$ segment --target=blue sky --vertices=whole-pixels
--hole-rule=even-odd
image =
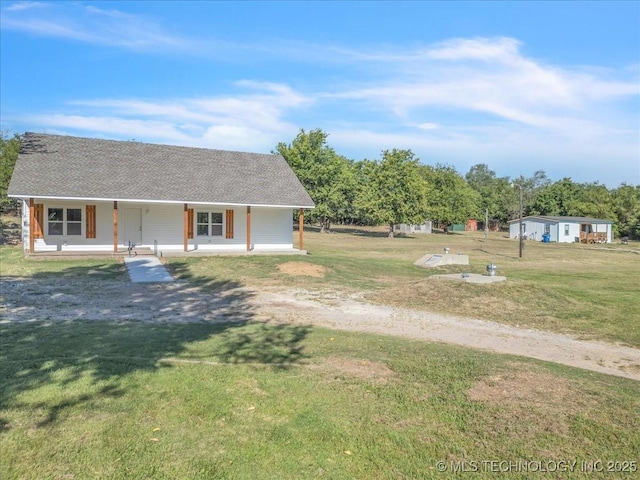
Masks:
[[[612,2],[319,2],[198,2],[54,1],[12,2],[0,1],[0,129],[14,133],[29,131],[270,153],[279,142],[290,143],[301,129],[320,128],[329,134],[328,144],[339,153],[355,160],[380,158],[383,149],[411,149],[425,164],[451,164],[463,175],[475,164],[485,163],[500,176],[529,176],[541,169],[553,180],[569,177],[578,182],[598,182],[614,188],[622,183],[640,185],[640,1]]]

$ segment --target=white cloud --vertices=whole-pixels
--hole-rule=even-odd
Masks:
[[[109,134],[116,138],[125,139],[135,138],[139,140],[223,149],[269,152],[280,142],[297,134],[298,127],[284,119],[290,109],[309,103],[309,99],[285,85],[273,83],[242,81],[236,85],[250,91],[233,96],[192,97],[156,100],[124,99],[98,99],[71,102],[65,109],[66,113],[35,114],[23,117],[22,121],[48,129],[66,129],[71,132],[80,131],[84,135],[100,135]]]
[[[141,16],[124,13],[114,9],[107,10],[74,2],[27,2],[14,4],[2,9],[0,19],[2,28],[22,31],[41,36],[64,38],[94,44],[124,48],[139,51],[181,51],[196,50],[196,44],[183,37],[167,32],[151,19]]]
[[[32,9],[37,8],[43,8],[48,6],[48,4],[43,2],[27,1],[22,2],[17,2],[6,7],[4,10],[9,12],[16,11],[23,11]]]

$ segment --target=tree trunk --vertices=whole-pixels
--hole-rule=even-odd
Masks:
[[[393,224],[390,224],[389,228],[388,237],[389,238],[394,238],[394,235]]]
[[[320,233],[330,233],[330,231],[331,221],[325,217],[321,220],[321,228]]]

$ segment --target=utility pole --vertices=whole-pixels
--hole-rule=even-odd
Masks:
[[[519,183],[520,192],[519,193],[519,232],[519,257],[522,258],[523,254],[523,194],[522,183]]]
[[[488,221],[488,207],[485,212],[485,226],[484,230],[485,236],[485,242],[487,241],[488,237],[489,226]]]

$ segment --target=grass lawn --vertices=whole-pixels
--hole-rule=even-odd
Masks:
[[[505,465],[484,462],[510,462],[520,468],[563,468],[542,478],[636,478],[640,451],[640,382],[527,359],[426,342],[301,326],[257,322],[220,324],[200,323],[158,324],[129,321],[62,321],[54,319],[25,323],[0,322],[0,473],[1,479],[290,479],[313,478],[346,479],[494,478],[530,478],[541,473],[495,472]],[[389,239],[373,230],[345,229],[329,236],[309,231],[304,240],[310,256],[175,258],[168,261],[177,276],[208,289],[227,281],[248,286],[289,286],[314,290],[366,291],[372,301],[484,318],[640,345],[637,309],[639,301],[634,272],[640,271],[640,255],[619,246],[598,247],[527,243],[523,260],[517,257],[517,243],[494,233],[485,243],[482,234],[436,235]],[[0,255],[1,276],[95,282],[127,278],[120,262],[108,260],[26,261],[17,247],[1,246]],[[429,280],[431,273],[482,272],[490,261],[510,280],[506,284],[485,286]],[[425,253],[441,252],[444,247],[470,256],[471,266],[424,270],[411,264]],[[323,266],[324,277],[291,276],[280,272],[277,266],[295,260]],[[613,471],[584,473],[585,466]],[[451,472],[476,468],[476,474]],[[102,275],[86,275],[97,268]]]
[[[640,384],[634,381],[521,359],[448,346],[393,338],[282,325],[141,324],[79,321],[1,325],[2,383],[0,402],[0,463],[3,479],[174,479],[178,478],[273,479],[327,478],[348,479],[442,478],[437,461],[442,461],[449,471],[461,465],[481,465],[478,477],[491,478],[496,474],[482,466],[482,461],[541,462],[579,461],[575,472],[565,472],[553,478],[580,478],[582,461],[637,461],[640,442]],[[508,478],[527,478],[527,474],[502,474]]]

